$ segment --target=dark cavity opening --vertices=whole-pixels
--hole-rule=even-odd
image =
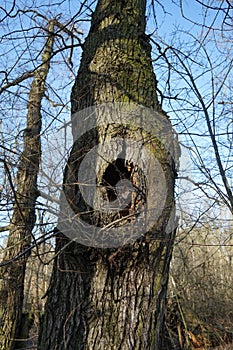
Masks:
[[[132,172],[133,164],[131,163],[126,162],[125,159],[119,158],[118,157],[115,161],[108,165],[103,175],[101,185],[106,187],[107,195],[110,202],[115,200],[117,199],[117,195],[115,189],[115,187],[120,180],[125,179],[130,180],[130,179]]]

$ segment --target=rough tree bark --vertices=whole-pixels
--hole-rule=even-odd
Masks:
[[[117,248],[95,248],[69,241],[62,232],[58,232],[56,246],[57,253],[54,265],[45,312],[41,325],[39,344],[39,350],[112,349],[141,349],[162,350],[165,303],[170,261],[174,236],[174,230],[166,232],[165,228],[168,222],[174,203],[173,193],[174,187],[174,168],[172,158],[158,140],[151,141],[152,146],[147,146],[160,163],[166,178],[167,191],[164,209],[153,228],[141,238]],[[99,0],[92,19],[91,29],[83,47],[83,54],[77,78],[72,91],[72,112],[74,113],[88,107],[111,102],[137,103],[159,113],[161,117],[167,120],[159,105],[156,93],[156,81],[151,62],[151,47],[145,32],[146,18],[145,20],[146,0]],[[121,228],[130,215],[123,211],[114,216],[93,211],[80,196],[80,189],[77,182],[77,173],[83,157],[92,147],[105,138],[123,137],[146,142],[148,133],[130,125],[123,126],[119,124],[101,126],[93,129],[75,142],[64,175],[64,190],[73,210],[78,213],[89,223],[103,228],[113,222]],[[97,183],[103,187],[106,181],[112,188],[116,183],[112,180],[120,172],[125,172],[127,177],[133,184],[135,189],[146,187],[143,172],[133,164],[123,164],[120,156],[113,165],[106,162],[96,179]],[[143,199],[139,199],[133,192],[129,208],[139,208]],[[72,122],[74,138],[78,127],[74,116]],[[113,194],[106,185],[106,193],[110,201]]]
[[[8,350],[21,348],[25,339],[21,339],[22,314],[24,293],[24,282],[27,259],[30,253],[29,249],[32,239],[32,231],[36,221],[35,206],[38,195],[37,182],[41,153],[41,144],[40,137],[42,121],[41,110],[41,103],[45,93],[45,83],[49,70],[54,38],[54,21],[50,21],[47,28],[48,34],[42,57],[42,64],[35,72],[34,78],[31,84],[27,109],[27,124],[24,133],[24,148],[19,161],[17,177],[17,190],[15,190],[15,200],[13,213],[11,221],[8,241],[4,258],[2,263],[1,274],[0,307],[1,324],[0,339],[0,346],[2,350]]]

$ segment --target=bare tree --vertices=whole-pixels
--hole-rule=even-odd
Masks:
[[[161,349],[163,341],[163,330],[166,294],[170,261],[175,230],[165,230],[174,204],[173,192],[175,174],[172,156],[161,144],[158,138],[153,139],[153,125],[149,133],[134,125],[137,117],[131,120],[129,110],[127,115],[128,125],[120,125],[121,117],[116,121],[106,119],[107,102],[121,102],[136,103],[157,112],[166,125],[170,125],[167,117],[161,110],[156,93],[156,81],[151,62],[151,48],[145,33],[145,20],[146,0],[124,2],[100,0],[92,17],[91,29],[84,45],[82,59],[76,81],[72,91],[73,130],[74,138],[82,126],[84,134],[74,143],[65,172],[64,179],[65,194],[76,215],[90,225],[102,228],[102,239],[108,241],[121,240],[122,244],[117,248],[107,247],[104,242],[97,249],[94,236],[92,243],[85,245],[70,241],[61,233],[57,233],[56,256],[40,336],[39,349],[124,349]],[[152,159],[158,159],[166,178],[164,185],[158,184],[166,198],[162,212],[149,230],[135,240],[130,240],[137,215],[146,200],[149,212],[152,207],[161,206],[159,193],[153,203],[146,194],[150,189],[144,178],[143,172],[130,157],[124,160],[124,146],[118,148],[116,160],[109,162],[105,160],[96,176],[96,182],[111,203],[115,200],[113,191],[119,180],[130,180],[133,187],[129,206],[114,214],[105,213],[93,210],[81,195],[78,174],[84,156],[98,143],[107,139],[114,141],[116,137],[134,140],[140,148],[140,141],[150,149],[151,144]],[[85,132],[85,121],[93,115],[97,118],[104,116],[99,126],[93,126],[90,130]],[[95,167],[101,159],[101,155],[83,170],[88,178],[90,167]],[[158,176],[152,172],[148,174],[147,181],[151,180],[151,188],[158,180]],[[79,117],[75,113],[92,106],[84,112],[86,118],[79,124]],[[79,226],[77,235],[89,236],[88,231]],[[118,234],[114,239],[108,227],[118,228]],[[110,146],[102,158],[106,159],[111,150]],[[100,104],[105,104],[102,110],[98,114],[98,109]],[[140,113],[138,117],[142,121],[143,109],[139,109]],[[126,155],[131,146],[125,146]],[[62,199],[61,211],[65,210]],[[110,114],[113,119],[114,108]],[[156,126],[156,115],[153,120]],[[124,106],[119,112],[124,112]],[[127,238],[131,243],[127,245]]]
[[[195,17],[189,13],[189,6],[182,1],[175,2],[180,9],[182,17],[185,21],[185,29],[179,27],[169,43],[155,35],[154,41],[156,49],[155,67],[161,74],[159,90],[162,104],[170,113],[180,135],[183,144],[188,150],[192,163],[192,168],[186,178],[187,181],[191,181],[198,194],[215,203],[214,206],[225,206],[232,215],[233,201],[231,178],[232,166],[232,119],[231,106],[232,90],[231,86],[232,78],[232,42],[229,36],[231,28],[230,22],[232,18],[233,8],[231,2],[203,1],[197,1],[193,3],[200,15]]]
[[[30,251],[24,253],[27,248],[30,247],[33,236],[32,231],[36,220],[35,207],[36,201],[39,194],[37,187],[37,182],[41,153],[41,144],[40,137],[42,121],[41,114],[41,102],[45,92],[45,84],[47,76],[49,72],[50,61],[53,50],[54,34],[54,21],[49,21],[47,29],[48,34],[47,41],[42,56],[42,63],[40,68],[35,71],[35,75],[32,83],[30,89],[28,104],[27,125],[24,131],[24,149],[20,158],[17,176],[17,190],[13,186],[14,196],[14,208],[9,230],[9,235],[6,252],[3,261],[6,265],[2,272],[1,301],[2,318],[1,337],[1,345],[2,349],[13,349],[15,343],[15,339],[20,340],[20,336],[24,290],[24,281],[27,258]],[[21,254],[21,258],[16,261],[11,263],[14,258]],[[7,163],[4,164],[8,172]]]
[[[12,61],[9,55],[9,61],[4,61],[0,92],[2,97],[4,125],[1,130],[1,162],[4,166],[1,174],[3,181],[1,188],[1,218],[10,222],[0,228],[1,232],[9,233],[6,246],[1,254],[3,258],[1,264],[1,301],[0,314],[1,322],[0,343],[2,349],[10,349],[22,347],[27,335],[24,331],[24,320],[22,316],[24,304],[24,283],[28,258],[34,246],[38,250],[38,245],[45,241],[46,233],[38,240],[33,231],[36,221],[36,207],[40,210],[38,202],[38,197],[43,195],[38,185],[39,170],[42,154],[41,146],[42,138],[42,117],[44,123],[48,123],[48,119],[43,117],[44,113],[43,100],[47,100],[55,109],[59,106],[65,108],[61,98],[58,93],[56,97],[59,103],[55,103],[51,96],[54,91],[50,85],[48,77],[53,57],[64,54],[67,50],[71,51],[69,58],[69,63],[64,63],[72,71],[72,54],[78,41],[77,47],[82,44],[77,35],[81,33],[76,29],[70,32],[70,23],[62,25],[57,16],[51,20],[35,9],[19,8],[15,4],[2,20],[3,24],[1,40],[12,54]],[[17,117],[14,121],[16,125],[21,120],[19,113],[25,106],[25,101],[27,110],[26,121],[26,126],[23,121],[15,131],[10,122],[10,113],[14,114],[18,111]],[[9,137],[7,126],[12,130],[12,141],[8,141]],[[23,84],[31,80],[29,89]],[[28,96],[24,97],[25,91],[29,91]],[[12,26],[17,28],[19,24],[19,29],[12,30]],[[24,20],[21,27],[21,16]],[[18,50],[15,42],[20,45]],[[15,25],[11,18],[15,19]],[[69,38],[65,42],[64,37]],[[70,39],[72,44],[68,45]],[[19,129],[23,127],[23,132]]]

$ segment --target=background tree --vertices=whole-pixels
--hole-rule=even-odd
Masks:
[[[1,320],[0,343],[2,349],[22,348],[27,335],[25,319],[23,314],[27,300],[24,301],[24,290],[26,265],[33,246],[37,246],[38,239],[33,231],[36,220],[36,208],[38,204],[37,199],[42,193],[38,187],[39,168],[41,161],[41,140],[43,105],[42,99],[47,97],[48,90],[46,86],[52,57],[56,54],[54,47],[55,39],[60,33],[71,36],[72,40],[76,34],[72,33],[56,19],[50,20],[36,10],[20,9],[13,17],[21,13],[32,20],[34,15],[47,24],[42,35],[46,42],[40,42],[39,57],[32,62],[33,69],[24,72],[13,80],[15,66],[7,67],[5,71],[0,72],[3,76],[1,90],[5,111],[8,104],[7,97],[13,89],[12,95],[25,94],[25,87],[20,85],[26,80],[32,78],[29,90],[26,124],[22,131],[18,130],[19,135],[23,134],[23,148],[21,153],[21,145],[16,149],[8,147],[7,142],[3,136],[6,132],[7,119],[4,114],[1,132],[2,142],[1,146],[2,152],[1,162],[4,166],[2,173],[4,181],[1,195],[1,219],[5,220],[4,213],[8,216],[10,223],[1,227],[1,233],[9,230],[9,234],[1,265],[0,316]],[[33,42],[36,37],[23,36],[27,32],[33,32],[36,27],[28,29],[20,28],[20,30],[2,35],[2,41],[7,43],[8,37],[20,34],[18,40],[24,43],[20,36],[24,37],[27,44],[32,38],[31,54],[33,50]],[[13,161],[18,162],[16,179],[12,171]],[[11,55],[16,59],[16,64],[20,62],[21,56],[17,57],[17,52]],[[9,19],[16,8],[12,7],[12,12],[7,14],[3,19]],[[21,143],[19,136],[15,143]],[[6,21],[4,31],[8,26]],[[28,68],[24,60],[25,68]],[[61,51],[67,48],[62,47]],[[9,182],[9,189],[6,187]],[[15,161],[11,155],[15,156]],[[40,209],[38,212],[40,218]],[[44,239],[39,242],[43,243]]]
[[[232,214],[232,182],[231,178],[232,162],[232,110],[230,106],[232,95],[231,87],[232,75],[232,58],[230,54],[232,47],[229,36],[230,24],[233,8],[231,2],[197,1],[194,5],[199,14],[195,19],[189,8],[183,1],[176,4],[181,10],[182,17],[186,22],[186,27],[177,30],[177,34],[173,36],[172,40],[168,41],[155,36],[155,44],[159,54],[154,61],[155,67],[161,74],[159,85],[161,101],[165,109],[171,111],[174,124],[176,124],[179,131],[180,139],[183,145],[187,149],[192,162],[185,180],[191,182],[198,196],[204,195],[208,201],[213,203],[214,207],[224,207]],[[181,113],[185,108],[186,118],[182,118]],[[188,29],[190,25],[194,26],[192,32]]]
[[[220,260],[224,270],[229,272],[227,263],[229,251],[232,251],[232,157],[232,110],[231,106],[232,94],[232,54],[232,41],[230,35],[233,8],[231,2],[199,1],[189,4],[182,2],[175,2],[173,11],[180,10],[183,26],[177,27],[172,37],[164,35],[161,27],[153,37],[155,48],[155,69],[158,73],[158,88],[163,107],[171,116],[172,123],[179,132],[180,141],[186,153],[179,172],[181,182],[177,181],[178,196],[177,203],[181,203],[181,218],[174,253],[172,268],[173,283],[171,287],[172,305],[177,304],[177,296],[181,312],[176,311],[173,319],[169,314],[169,319],[181,326],[181,333],[176,325],[176,334],[181,347],[204,346],[216,345],[223,339],[230,342],[232,337],[231,302],[228,296],[232,279],[231,271],[227,278],[218,264]],[[179,313],[179,320],[173,321]],[[223,299],[226,307],[222,304]]]
[[[54,34],[54,21],[50,21],[47,28],[48,34],[47,41],[42,56],[42,63],[40,68],[35,72],[35,76],[31,85],[28,103],[27,125],[24,131],[24,149],[19,162],[19,166],[17,176],[17,189],[14,194],[14,205],[13,214],[9,229],[9,235],[6,252],[3,261],[6,261],[6,267],[2,272],[1,300],[2,320],[0,341],[2,349],[12,349],[15,344],[15,339],[20,340],[20,333],[23,326],[21,322],[22,318],[22,314],[24,291],[24,281],[27,258],[30,252],[24,252],[31,246],[32,232],[36,220],[35,207],[36,201],[39,194],[37,187],[37,180],[41,155],[41,145],[40,136],[42,123],[41,112],[41,102],[45,92],[45,86],[46,80],[49,70],[50,61],[53,50]],[[8,261],[21,254],[21,258],[13,264],[9,264]],[[9,176],[9,170],[6,163],[4,163],[6,170]]]

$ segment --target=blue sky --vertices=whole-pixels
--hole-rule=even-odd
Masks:
[[[177,45],[178,40],[183,44],[185,49],[189,49],[188,45],[193,45],[189,33],[197,37],[206,34],[208,30],[206,26],[213,22],[216,28],[220,28],[221,14],[215,18],[216,12],[205,16],[200,5],[195,0],[183,1],[183,15],[189,19],[184,19],[181,13],[180,6],[175,4],[173,0],[167,0],[162,4],[164,7],[164,11],[160,5],[156,5],[156,22],[151,15],[147,28],[148,33],[154,33],[155,39],[161,38],[161,45],[172,44]],[[40,59],[40,51],[38,44],[44,41],[43,32],[38,27],[33,30],[26,33],[31,38],[27,39],[22,35],[21,42],[24,43],[20,45],[16,42],[12,45],[10,39],[14,38],[17,34],[16,32],[1,42],[2,55],[0,59],[1,70],[9,69],[9,63],[18,59],[18,63],[13,68],[12,72],[14,77],[19,75],[26,69],[32,69],[32,58],[38,57]],[[62,57],[58,55],[53,60],[54,68],[49,77],[48,85],[52,85],[55,91],[50,90],[50,98],[59,103],[55,94],[62,93],[65,101],[69,102],[69,97],[72,85],[78,68],[80,55],[80,50],[76,50],[74,58],[74,68],[72,73],[67,71],[65,66],[62,63]],[[18,134],[18,143],[22,142],[22,133],[20,134],[17,128],[23,129],[25,120],[25,110],[28,94],[29,85],[27,80],[22,86],[22,92],[18,97],[15,93],[15,99],[14,110],[1,110],[3,122],[7,116],[7,121],[3,127],[10,147],[15,134]],[[17,1],[18,6],[24,7],[25,3],[33,8],[36,5],[41,12],[51,18],[55,14],[61,14],[60,20],[65,22],[69,20],[77,8],[78,0],[66,1],[60,6],[54,6],[52,10],[49,10],[48,4],[41,0],[31,1],[21,1]],[[65,120],[69,120],[70,116],[69,103],[64,107],[53,107],[47,103],[45,113],[44,124],[43,143],[45,143],[54,132],[54,128],[49,130],[49,126],[59,128]],[[1,33],[5,33],[10,29],[18,30],[27,28],[36,24],[28,17],[21,17],[17,20],[7,22],[0,29]],[[200,75],[196,81],[200,87],[202,93],[207,99],[210,94],[210,86],[211,76],[209,73],[201,74],[206,69],[200,66]],[[191,125],[196,117],[196,121],[192,129],[200,133],[206,132],[206,125],[202,118],[201,114],[193,116],[190,114],[185,115],[180,114],[187,124]],[[202,143],[202,157],[212,164],[211,158],[213,155],[211,148],[204,142],[202,136],[201,141],[197,137],[196,142]],[[185,84],[180,80],[178,76],[174,76],[171,89],[175,91],[185,89]],[[216,58],[219,53],[211,40],[205,42],[205,44],[212,58]],[[88,31],[88,24],[85,22],[78,22],[84,17],[81,15],[77,19],[76,26],[84,31],[84,38]],[[159,68],[155,67],[155,71],[159,81],[159,87],[163,87],[163,75]],[[176,123],[176,117],[168,105],[165,105],[166,109],[171,117]],[[198,75],[198,64],[190,64],[190,68]],[[197,177],[197,172],[188,166],[189,170],[188,175]],[[206,28],[196,25],[192,22],[202,23],[203,19],[204,14]],[[196,61],[201,63],[201,57],[200,52],[197,52]],[[43,21],[37,18],[35,13],[35,17],[37,25]],[[11,95],[5,95],[6,104]],[[58,116],[57,120],[52,124],[54,115]],[[224,122],[218,127],[224,131]],[[191,95],[189,101],[195,100],[195,96]],[[186,152],[184,164],[188,165]],[[38,34],[35,42],[33,38],[34,33]],[[23,51],[23,48],[27,49],[27,44],[31,51]],[[219,46],[224,45],[219,38]],[[217,106],[220,114],[222,106]],[[12,92],[16,93],[16,89],[11,89]],[[55,3],[58,1],[54,0],[49,3]],[[54,142],[51,146],[57,143],[54,138]],[[19,144],[13,147],[20,148]],[[178,34],[178,29],[183,31]],[[155,50],[153,54],[159,54]],[[147,14],[151,13],[151,8]],[[181,128],[180,123],[177,127]],[[3,72],[0,77],[4,76]]]

